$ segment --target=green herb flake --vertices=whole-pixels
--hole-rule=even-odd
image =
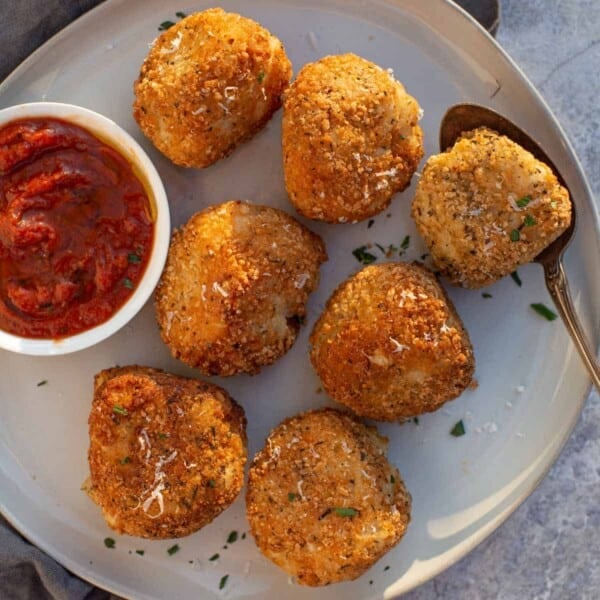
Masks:
[[[417,417],[413,417],[413,422],[415,425],[419,425],[419,418]]]
[[[159,31],[165,31],[167,30],[175,24],[174,22],[167,20],[162,22],[161,22],[158,28]]]
[[[536,312],[547,320],[552,321],[557,320],[558,316],[555,312],[548,308],[545,304],[541,303],[533,303],[529,306]]]
[[[242,540],[246,539],[246,534],[247,533],[243,532],[241,538]]]
[[[532,200],[530,196],[525,196],[516,201],[516,203],[519,208],[523,208],[527,206],[531,201]]]
[[[129,464],[131,461],[131,460],[130,456],[125,456],[124,458],[120,460],[120,464],[125,465],[125,464]]]
[[[140,263],[141,261],[141,259],[137,254],[133,253],[129,253],[127,256],[128,262],[134,264]]]
[[[144,556],[145,552],[145,550],[135,550],[135,553],[141,556]]]
[[[187,14],[181,11],[179,11],[174,14],[180,19],[186,18]]]
[[[384,571],[388,571],[390,568],[390,566],[388,565],[384,567]]]
[[[482,295],[483,298],[488,299],[493,297],[492,294],[485,292],[483,292]]]
[[[216,486],[216,481],[213,479],[209,479],[207,483],[207,486],[214,489]]]
[[[134,286],[132,281],[128,278],[124,278],[123,281],[123,286],[129,289],[133,289]]]
[[[348,507],[338,507],[334,508],[334,510],[339,516],[344,517],[351,517],[355,516],[359,513],[356,509]]]
[[[409,248],[410,242],[410,235],[406,235],[401,243],[400,247],[401,247],[402,250],[406,250]]]
[[[40,387],[45,385],[49,382],[46,380],[42,380],[37,383],[37,387]]]
[[[373,580],[370,580],[369,583],[369,585],[373,585]]]
[[[522,287],[522,281],[517,271],[513,272],[512,271],[511,276],[512,278],[519,287]]]
[[[159,436],[160,439],[165,439],[169,436],[168,435],[164,433],[160,433]]]
[[[104,544],[106,548],[110,548],[111,549],[115,548],[115,540],[112,538],[108,537],[104,539]]]
[[[530,215],[526,215],[523,222],[524,226],[529,227],[533,226],[536,224],[536,220]]]
[[[114,405],[113,408],[113,412],[120,415],[125,416],[129,415],[127,409],[124,408],[119,405]]]
[[[170,557],[171,556],[177,553],[180,549],[179,545],[177,544],[176,544],[167,549],[167,552]]]
[[[353,256],[360,262],[365,265],[371,264],[377,260],[376,256],[368,252],[366,246],[361,246],[352,251]]]
[[[213,561],[213,562],[219,559],[220,557],[219,553],[214,553],[209,559],[209,561]]]
[[[453,427],[450,432],[451,435],[455,437],[460,437],[464,435],[465,433],[465,429],[464,424],[462,420],[459,420]]]
[[[222,577],[219,584],[219,590],[222,590],[225,586],[227,583],[229,576],[228,574]]]
[[[265,78],[265,73],[266,72],[262,71],[257,75],[257,82],[261,84],[262,84]]]
[[[288,494],[288,500],[291,502],[295,501],[298,496],[297,494],[291,492],[289,493]]]
[[[227,539],[227,543],[230,544],[231,544],[237,541],[238,537],[238,532],[234,530],[229,535]]]
[[[518,229],[513,229],[510,233],[510,239],[512,242],[516,242],[520,240],[520,233]]]
[[[367,228],[370,229],[373,225],[375,223],[374,219],[370,219],[368,222]]]
[[[390,477],[390,482],[391,484],[395,484],[396,479],[395,478],[392,474]]]

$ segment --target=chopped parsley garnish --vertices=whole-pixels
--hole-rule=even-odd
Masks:
[[[42,380],[37,383],[37,387],[40,387],[45,385],[49,382],[46,380]]]
[[[488,298],[492,298],[492,294],[485,292],[483,292],[482,295],[482,297],[488,299]]]
[[[338,507],[334,508],[334,510],[339,516],[344,517],[351,517],[355,516],[359,513],[356,509],[348,507]]]
[[[122,459],[121,459],[120,463],[124,465],[124,464],[128,464],[132,461],[131,460],[130,456],[126,456]]]
[[[113,411],[114,413],[119,414],[123,416],[127,416],[128,414],[128,410],[118,405],[114,405],[113,407]]]
[[[531,201],[531,197],[529,196],[524,196],[523,198],[519,199],[516,203],[519,208],[523,208],[527,206]]]
[[[531,308],[541,316],[549,321],[553,321],[557,319],[558,315],[542,303],[531,303]]]
[[[375,222],[374,219],[370,219],[368,222],[367,228],[371,228]]]
[[[209,559],[209,561],[213,561],[218,560],[220,556],[219,553],[214,553]]]
[[[144,556],[145,552],[144,550],[135,550],[136,554],[141,555],[139,556]]]
[[[262,71],[258,74],[257,79],[258,83],[263,83],[265,77],[265,73],[266,72]]]
[[[124,278],[123,281],[123,286],[129,289],[133,289],[134,286],[132,282],[129,278]]]
[[[384,567],[384,571],[388,571],[390,568],[390,566],[388,565]]]
[[[165,439],[169,436],[168,435],[164,433],[160,433],[159,436],[160,439]]]
[[[520,233],[518,229],[513,229],[510,233],[510,240],[514,242],[519,241],[520,239]]]
[[[395,480],[396,481],[394,476],[392,474],[390,477],[390,483],[395,484]]]
[[[526,215],[523,222],[524,226],[529,227],[533,226],[536,224],[536,220],[530,215]]]
[[[352,251],[353,256],[360,262],[365,265],[371,264],[377,260],[376,256],[368,252],[366,246],[361,246]]]
[[[464,424],[462,420],[459,420],[453,427],[450,432],[452,436],[457,437],[459,437],[465,434],[465,429]]]
[[[133,253],[129,253],[127,257],[128,258],[128,262],[131,263],[136,264],[141,262],[141,259],[137,254]]]
[[[215,488],[216,487],[216,483],[214,479],[209,479],[207,483],[207,486],[211,488]]]
[[[516,284],[520,287],[522,286],[522,281],[517,271],[515,271],[511,273],[511,274],[512,279],[514,280]]]
[[[115,548],[115,540],[112,538],[108,537],[104,539],[104,544],[106,548],[110,548],[111,549]]]
[[[417,417],[413,417],[413,421],[415,425],[419,425],[419,418]]]
[[[237,541],[238,537],[238,532],[234,530],[229,535],[227,539],[227,543],[230,544],[231,544]]]
[[[167,30],[174,25],[175,25],[175,23],[169,20],[168,20],[161,22],[158,28],[159,31],[165,31]]]
[[[298,496],[296,493],[294,493],[290,492],[289,494],[288,492],[288,500],[291,502],[295,501]]]
[[[178,552],[180,549],[179,545],[177,544],[176,544],[167,549],[167,552],[170,557],[171,556]]]
[[[401,243],[401,246],[400,246],[402,250],[407,250],[410,244],[410,235],[406,235]]]
[[[187,16],[186,13],[182,12],[183,11],[179,11],[175,13],[176,16],[181,19],[185,18]]]
[[[369,585],[373,585],[373,580],[370,580],[369,583]]]
[[[221,579],[219,585],[219,590],[222,590],[225,586],[229,577],[229,575],[224,575]]]

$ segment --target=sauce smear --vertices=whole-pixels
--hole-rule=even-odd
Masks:
[[[23,337],[51,339],[69,336],[101,324],[112,316],[133,293],[145,270],[151,253],[154,236],[154,221],[147,192],[125,157],[81,127],[52,117],[14,121],[0,128],[0,329]]]

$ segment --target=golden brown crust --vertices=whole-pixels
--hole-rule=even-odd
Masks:
[[[232,200],[197,213],[173,236],[166,266],[156,292],[157,317],[162,337],[175,357],[207,374],[227,376],[242,372],[256,373],[264,366],[272,363],[291,348],[306,312],[306,303],[310,294],[318,286],[320,265],[327,257],[322,240],[284,212],[273,208]]]
[[[191,534],[209,523],[234,501],[242,488],[246,458],[246,421],[243,410],[222,388],[202,381],[180,377],[155,369],[137,366],[101,370],[96,376],[94,397],[89,420],[90,445],[88,455],[90,474],[86,489],[93,501],[101,507],[107,524],[119,533],[154,539],[179,537]]]
[[[144,62],[134,88],[136,98],[133,106],[134,116],[143,132],[161,152],[178,165],[202,168],[210,165],[229,154],[234,148],[261,129],[281,105],[283,92],[289,84],[292,73],[291,64],[280,41],[257,23],[234,13],[228,13],[219,8],[207,10],[188,16],[167,30],[156,40]]]
[[[418,264],[388,263],[367,267],[341,284],[330,298],[323,313],[315,325],[311,337],[311,360],[328,394],[335,400],[349,407],[359,415],[383,421],[392,421],[436,410],[443,404],[461,394],[470,383],[474,372],[474,357],[469,337],[454,307],[433,274]]]
[[[570,225],[571,209],[568,191],[560,184],[550,168],[514,142],[487,128],[480,128],[464,134],[449,151],[429,158],[417,187],[411,213],[437,267],[454,284],[470,288],[477,288],[490,284],[513,271],[520,265],[530,262]]]
[[[394,79],[393,74],[352,53],[338,56],[330,56],[304,66],[285,95],[282,131],[285,181],[290,200],[299,213],[309,218],[333,222],[356,222],[377,214],[388,206],[393,195],[407,187],[423,155],[422,129],[417,125],[420,109],[415,99],[406,93],[402,84]]]
[[[323,409],[304,413],[284,421],[271,432],[264,447],[256,456],[250,470],[246,497],[248,518],[252,534],[261,552],[304,585],[319,586],[357,578],[401,540],[409,524],[411,500],[397,469],[390,464],[385,455],[388,440],[379,435],[374,427],[367,427],[348,414],[331,409]]]

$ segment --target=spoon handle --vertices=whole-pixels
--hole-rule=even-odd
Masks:
[[[597,361],[595,355],[583,331],[579,320],[574,309],[562,261],[544,262],[544,269],[546,284],[549,291],[568,331],[592,378],[593,384],[600,390],[600,366]]]

